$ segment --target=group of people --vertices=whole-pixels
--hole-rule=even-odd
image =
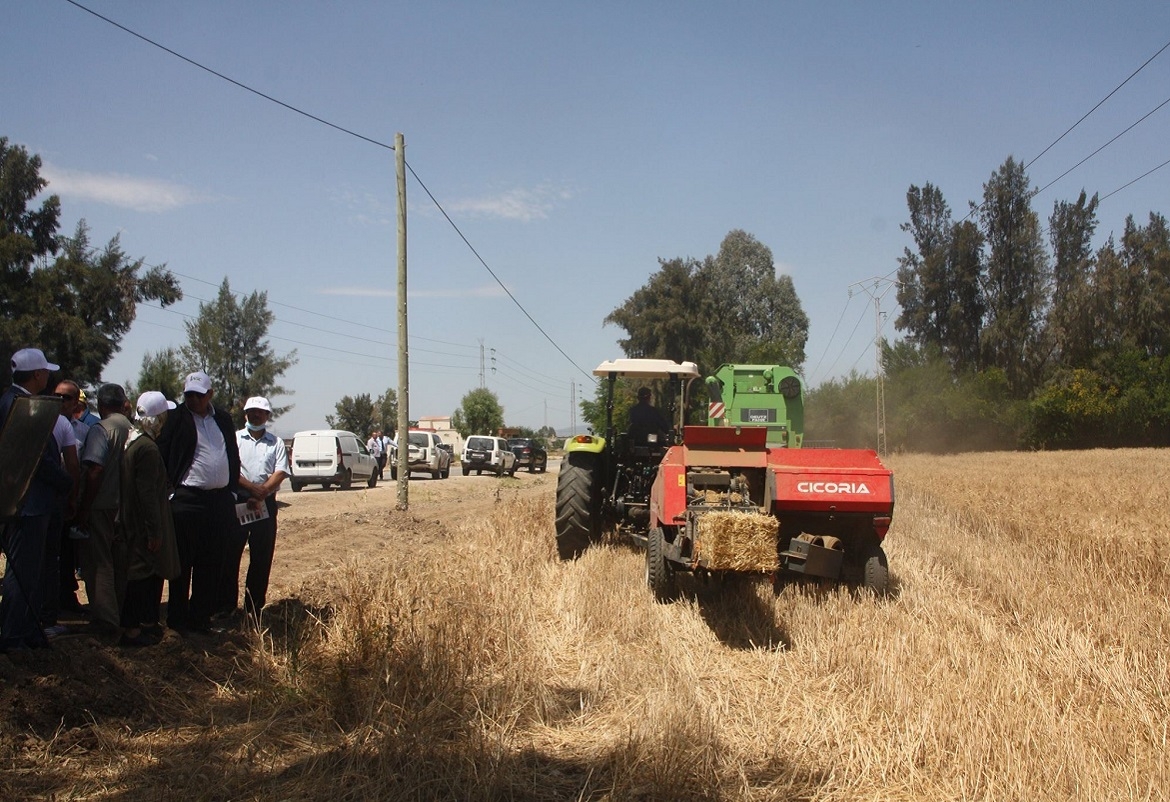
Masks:
[[[395,441],[388,436],[381,430],[375,429],[371,433],[366,445],[371,455],[375,458],[377,465],[377,477],[379,481],[383,480],[385,467],[396,447]]]
[[[91,414],[78,383],[62,379],[54,387],[62,409],[15,517],[4,524],[0,542],[7,560],[0,601],[0,652],[41,647],[69,630],[59,623],[63,610],[88,615],[88,627],[126,647],[150,646],[163,640],[162,596],[165,582],[169,590],[164,626],[180,632],[213,632],[250,617],[257,620],[264,606],[276,540],[277,490],[290,471],[285,443],[266,429],[273,411],[267,398],[253,397],[244,402],[245,427],[237,431],[227,410],[214,405],[212,382],[204,371],[185,376],[182,403],[173,402],[157,391],[144,391],[132,405],[120,384],[104,383],[96,390],[97,418]],[[18,398],[45,395],[51,374],[59,369],[37,348],[25,348],[12,355],[12,385],[0,393],[0,428],[6,423]],[[241,610],[239,575],[245,546],[250,554]],[[77,597],[79,572],[90,606],[83,610]]]

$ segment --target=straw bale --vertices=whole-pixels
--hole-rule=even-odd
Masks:
[[[697,557],[711,569],[743,571],[774,571],[778,568],[777,537],[778,522],[774,517],[760,512],[712,511],[698,517],[695,549]]]

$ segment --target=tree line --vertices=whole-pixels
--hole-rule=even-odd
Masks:
[[[936,185],[910,186],[907,195],[908,220],[902,226],[913,241],[897,261],[900,341],[880,344],[887,447],[911,450],[953,451],[979,449],[1166,445],[1170,439],[1170,230],[1164,216],[1152,211],[1144,224],[1129,215],[1122,232],[1094,248],[1099,198],[1082,191],[1075,200],[1057,200],[1045,222],[1032,206],[1036,194],[1023,164],[1010,157],[984,183],[982,197],[958,220]],[[625,356],[693,360],[707,376],[723,362],[787,365],[802,373],[808,323],[789,277],[776,275],[770,251],[747,232],[734,230],[725,237],[718,254],[704,259],[664,259],[646,283],[604,319],[627,332],[618,342]],[[877,377],[855,373],[808,390],[805,440],[837,445],[877,447]],[[581,403],[585,419],[598,431],[605,414],[601,394]],[[630,405],[633,388],[626,387],[614,406],[619,410]],[[702,422],[701,402],[689,411],[692,422]]]
[[[956,221],[940,190],[929,183],[907,190],[909,221],[901,226],[914,240],[899,259],[897,328],[906,333],[901,343],[884,345],[882,354],[891,442],[913,450],[994,447],[1069,447],[1166,445],[1170,435],[1170,230],[1163,215],[1152,211],[1143,225],[1130,214],[1119,236],[1111,234],[1099,248],[1092,245],[1098,226],[1098,196],[1081,191],[1075,200],[1056,200],[1045,222],[1033,207],[1035,193],[1023,164],[1010,157],[987,179],[980,202],[969,202],[969,214]],[[817,389],[817,402],[839,407],[857,377]]]

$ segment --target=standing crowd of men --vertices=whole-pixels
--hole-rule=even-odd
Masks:
[[[0,541],[6,560],[0,603],[0,652],[41,647],[70,630],[58,622],[63,611],[88,615],[88,628],[126,647],[151,646],[163,638],[162,602],[164,583],[169,587],[165,626],[180,632],[214,632],[242,620],[257,619],[264,605],[276,540],[277,490],[290,471],[285,443],[266,429],[273,410],[266,397],[250,397],[243,406],[247,425],[237,432],[228,411],[214,405],[212,382],[204,371],[186,375],[181,405],[157,391],[144,391],[132,405],[121,385],[106,383],[97,388],[95,418],[78,383],[65,379],[54,385],[62,410],[14,518],[4,523]],[[0,394],[0,430],[21,398],[45,395],[52,373],[59,370],[38,348],[24,348],[12,355],[12,384]],[[250,555],[241,610],[239,575],[245,546]],[[89,609],[81,608],[77,575],[84,584]]]

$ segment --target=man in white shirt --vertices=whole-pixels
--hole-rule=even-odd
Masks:
[[[249,552],[249,564],[245,582],[244,607],[247,614],[257,620],[266,602],[266,594],[275,547],[277,514],[276,494],[281,484],[290,473],[287,451],[284,441],[266,429],[273,410],[267,398],[257,396],[248,399],[243,407],[247,425],[236,433],[240,458],[239,497],[246,498],[247,511],[264,515],[244,525],[227,564],[230,577],[225,576],[224,582],[228,589],[231,607],[235,608],[239,592],[239,571],[245,542]]]
[[[371,455],[375,460],[377,464],[377,476],[379,480],[383,480],[383,472],[386,461],[386,453],[380,431],[374,429],[366,445]]]
[[[234,423],[228,413],[212,405],[213,390],[210,377],[203,371],[195,371],[185,378],[183,403],[169,413],[157,440],[171,486],[175,489],[171,505],[182,569],[181,576],[168,582],[167,627],[181,631],[210,631],[210,617],[220,610],[223,594],[221,580],[230,545],[239,527],[234,507],[240,471],[239,452]]]

